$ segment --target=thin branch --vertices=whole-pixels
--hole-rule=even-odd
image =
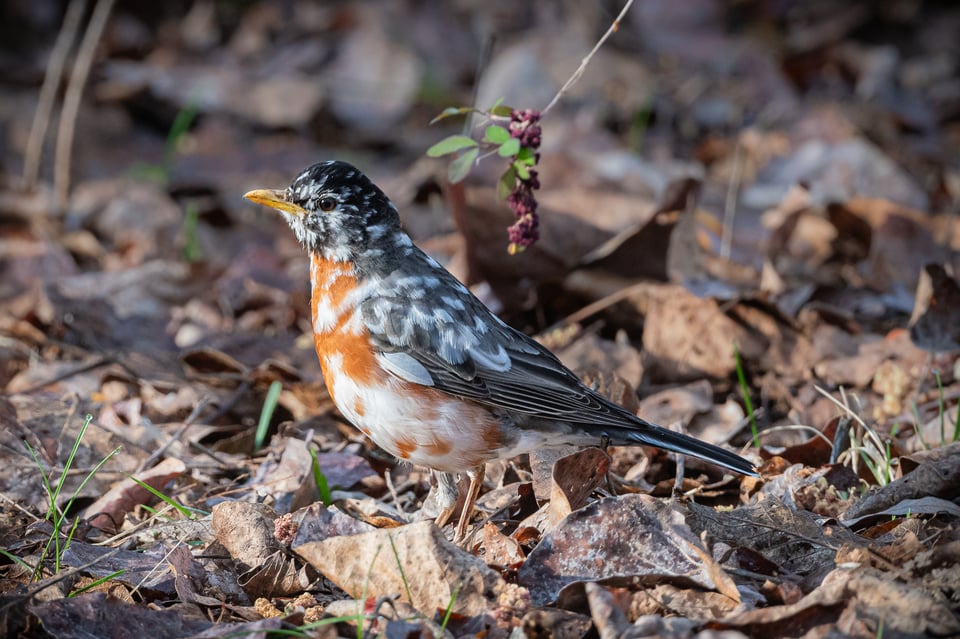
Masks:
[[[636,293],[649,288],[650,284],[646,282],[640,282],[617,290],[587,305],[565,317],[559,321],[553,324],[550,328],[562,327],[581,322],[593,315],[600,312],[613,305],[627,298]]]
[[[582,59],[581,64],[561,88],[546,107],[542,110],[541,115],[545,115],[573,85],[577,82],[584,72],[588,64],[601,47],[611,35],[619,30],[620,24],[633,3],[633,0],[627,0],[622,10],[605,33],[599,40],[588,54]]]
[[[175,433],[168,438],[161,448],[155,451],[143,462],[138,467],[134,472],[134,474],[141,472],[152,465],[163,456],[165,455],[168,449],[184,435],[188,428],[198,420],[202,412],[212,401],[208,398],[204,398],[199,401],[195,407]]]
[[[58,210],[65,211],[70,183],[70,165],[76,120],[83,92],[95,54],[97,44],[101,37],[115,0],[98,0],[94,9],[78,51],[64,99],[58,130],[54,170],[54,187]]]
[[[23,176],[24,188],[29,191],[35,187],[38,177],[43,144],[50,123],[50,119],[66,60],[80,27],[80,21],[86,10],[87,0],[76,0],[70,2],[59,33],[50,54],[33,121],[24,155],[24,169]]]

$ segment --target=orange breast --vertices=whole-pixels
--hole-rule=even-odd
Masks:
[[[387,451],[411,462],[446,471],[464,471],[496,457],[505,444],[501,421],[482,405],[452,396],[439,390],[406,381],[392,375],[380,366],[370,340],[370,334],[356,313],[358,281],[350,264],[333,262],[312,254],[311,271],[312,288],[311,307],[314,329],[314,340],[328,392],[344,417]]]
[[[349,264],[324,259],[316,254],[311,254],[311,278],[312,282],[311,311],[314,328],[314,340],[317,353],[322,365],[329,357],[338,355],[343,358],[339,373],[350,376],[357,384],[369,384],[375,382],[379,368],[372,350],[368,332],[363,326],[351,321],[355,308],[348,297],[357,290],[358,282],[355,274]],[[323,366],[324,380],[333,400],[337,402],[333,394],[334,385],[328,367]],[[332,322],[324,322],[324,326],[318,330],[321,314],[328,318],[331,313],[336,317]]]

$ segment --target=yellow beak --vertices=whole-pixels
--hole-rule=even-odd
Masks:
[[[284,212],[300,216],[306,214],[306,211],[300,206],[290,201],[286,195],[286,191],[280,190],[259,189],[248,192],[244,196],[245,198],[255,203],[259,204]]]

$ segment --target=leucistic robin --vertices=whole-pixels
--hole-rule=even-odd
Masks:
[[[742,474],[757,475],[753,463],[729,451],[649,423],[588,388],[546,348],[493,315],[459,280],[416,246],[401,227],[397,208],[360,170],[342,161],[330,161],[309,166],[284,190],[251,190],[245,198],[280,211],[310,256],[311,308],[315,344],[327,389],[342,415],[383,449],[401,459],[445,473],[466,473],[471,482],[455,535],[462,540],[482,483],[486,461],[514,456],[540,448],[569,444],[647,445],[698,457]],[[457,508],[455,498],[445,504],[437,520],[443,526]]]

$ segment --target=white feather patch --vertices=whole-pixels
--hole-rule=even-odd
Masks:
[[[425,386],[433,386],[434,382],[428,370],[418,361],[414,357],[402,352],[396,352],[392,353],[381,353],[377,355],[378,360],[383,368],[394,375],[406,381]]]
[[[472,359],[475,363],[484,368],[500,372],[507,372],[512,366],[512,361],[508,353],[501,345],[497,345],[497,351],[492,353],[487,351],[472,348],[469,352]]]

